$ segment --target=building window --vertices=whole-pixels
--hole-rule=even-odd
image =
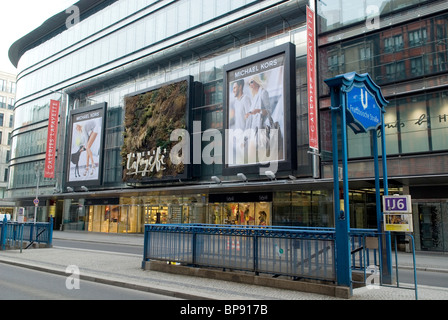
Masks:
[[[409,32],[408,37],[409,35],[409,45],[410,47],[417,46],[421,46],[425,41],[426,43],[427,35],[426,29],[420,29],[418,30],[417,30]]]
[[[9,110],[13,110],[15,102],[15,99],[13,98],[9,98],[8,101],[8,108]]]
[[[428,103],[431,107],[430,112],[431,135],[432,149],[433,151],[444,150],[448,150],[448,138],[447,140],[448,132],[448,92],[443,92],[439,94],[431,94],[428,98]]]
[[[371,48],[369,47],[365,47],[367,48],[360,48],[360,60],[370,60],[371,58]]]
[[[16,83],[14,82],[9,82],[8,91],[10,93],[14,94],[16,91]]]
[[[384,44],[385,52],[394,52],[403,50],[404,47],[403,42],[403,37],[402,34],[391,37],[385,38],[384,40]]]
[[[423,61],[421,57],[417,57],[419,58],[414,58],[410,60],[411,68],[411,75],[414,76],[418,76],[423,75]]]

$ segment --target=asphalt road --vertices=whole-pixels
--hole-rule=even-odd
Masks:
[[[103,284],[89,281],[77,280],[75,274],[68,274],[67,276],[57,275],[25,268],[18,267],[0,263],[0,300],[168,300],[166,299],[178,300],[173,298],[161,295]]]

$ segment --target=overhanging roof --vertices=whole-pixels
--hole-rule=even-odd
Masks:
[[[16,68],[21,57],[26,51],[38,44],[51,34],[53,33],[57,34],[66,30],[66,20],[70,15],[64,10],[45,21],[43,24],[29,33],[13,43],[10,48],[8,53],[10,61]],[[74,4],[80,9],[81,20],[89,15],[89,11],[100,5],[108,5],[118,0],[81,0]]]

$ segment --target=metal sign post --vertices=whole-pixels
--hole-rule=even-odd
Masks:
[[[347,135],[346,129],[348,125],[356,134],[373,131],[373,140],[376,194],[378,233],[382,234],[382,221],[378,158],[377,129],[381,128],[382,146],[383,182],[384,194],[388,194],[385,135],[384,130],[384,108],[388,103],[384,98],[379,87],[374,83],[368,74],[359,74],[351,72],[324,81],[330,87],[331,101],[333,156],[334,204],[337,262],[337,280],[339,285],[351,286],[351,255],[349,243],[350,222],[349,217],[348,176]],[[341,118],[340,128],[341,134],[342,150],[343,189],[344,207],[341,211],[339,201],[339,190],[338,167],[339,163],[338,146],[338,117]],[[384,277],[386,281],[391,273],[391,258],[386,258],[386,266],[381,262]],[[382,247],[382,242],[380,238],[380,252],[386,252],[386,257],[390,257],[390,240],[385,242],[386,246]]]

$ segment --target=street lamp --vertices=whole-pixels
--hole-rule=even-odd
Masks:
[[[39,201],[38,197],[39,191],[40,176],[41,172],[42,171],[44,166],[42,162],[38,162],[40,163],[35,163],[35,167],[34,168],[36,176],[37,181],[36,186],[36,197],[34,201],[33,201],[35,205],[34,216],[34,225],[36,222],[37,212]]]

